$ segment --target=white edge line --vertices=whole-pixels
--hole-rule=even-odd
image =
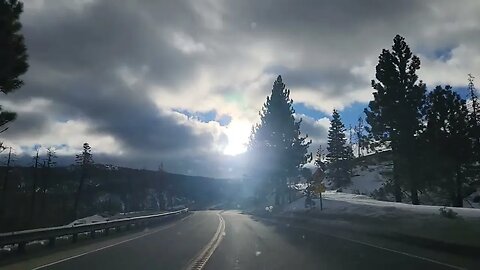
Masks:
[[[428,258],[405,252],[392,249],[384,247],[361,241],[347,238],[339,236],[328,234],[308,228],[303,227],[289,224],[291,225],[290,226],[298,228],[307,230],[312,232],[321,234],[327,236],[355,243],[360,244],[379,249],[387,251],[418,259],[444,266],[459,270],[467,270],[467,268],[465,268],[438,261],[433,259]],[[278,224],[283,224],[281,223],[276,221],[272,221]]]
[[[180,222],[191,216],[192,215],[189,215],[173,223],[156,230],[131,238],[105,246],[92,250],[82,253],[61,259],[60,260],[49,263],[32,268],[32,270],[36,270],[40,269],[54,265],[70,260],[80,257],[112,247],[128,242],[147,236],[161,231],[170,228]]]
[[[466,270],[466,268],[461,267],[442,262],[432,259],[413,254],[388,248],[368,243],[361,241],[345,238],[337,236],[331,236],[341,239],[364,245],[383,250],[388,251],[399,254],[418,259],[422,260],[441,265],[455,269],[462,270]]]

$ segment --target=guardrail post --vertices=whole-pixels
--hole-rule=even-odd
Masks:
[[[55,237],[51,237],[49,238],[48,247],[53,248],[55,246],[55,242],[56,238]]]
[[[21,254],[25,253],[26,242],[22,242],[18,243],[18,245],[17,252]]]
[[[76,233],[72,235],[72,242],[75,243],[77,242],[78,238],[78,234]]]

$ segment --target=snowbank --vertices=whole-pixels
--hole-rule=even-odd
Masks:
[[[374,191],[382,187],[387,179],[385,175],[392,172],[392,168],[391,163],[385,162],[377,165],[360,166],[356,166],[353,170],[353,175],[351,179],[351,184],[347,187],[342,189],[343,192],[350,193],[370,195]]]
[[[345,193],[357,194],[361,194],[370,196],[374,196],[374,193],[384,186],[392,175],[393,173],[393,166],[391,162],[387,161],[384,161],[377,164],[361,164],[354,167],[353,170],[351,180],[351,184],[339,190]],[[449,201],[444,198],[435,191],[430,190],[419,194],[422,204],[437,207],[439,205],[447,205]],[[465,208],[475,208],[480,209],[480,204],[476,198],[476,197],[480,197],[480,191],[477,191],[465,198],[463,206]],[[384,200],[389,200],[393,201],[393,196],[389,195],[385,195]],[[327,183],[326,186],[331,188],[331,183]],[[428,212],[428,210],[424,209],[423,210]],[[470,214],[464,213],[468,216]]]
[[[381,209],[387,212],[391,212],[397,209],[402,210],[409,211],[422,214],[432,214],[437,215],[441,206],[421,205],[415,205],[403,203],[381,201],[375,200],[367,196],[343,193],[330,192],[326,192],[323,197],[327,200],[346,202],[359,205]],[[451,209],[458,214],[463,217],[469,217],[480,218],[480,209],[467,208],[453,207],[448,207],[448,209]]]
[[[335,233],[341,234],[346,232],[355,235],[368,235],[380,238],[384,237],[411,244],[427,243],[441,247],[460,247],[470,250],[471,248],[480,249],[478,238],[480,234],[480,209],[447,207],[458,215],[454,218],[448,218],[440,213],[441,206],[413,205],[401,203],[378,201],[364,195],[328,191],[323,194],[323,210],[320,212],[319,200],[315,199],[317,208],[309,209],[304,208],[305,197],[301,198],[286,206],[274,216],[282,218],[290,222],[299,222],[304,226],[310,226]]]
[[[410,215],[413,213],[424,215],[439,215],[441,206],[418,205],[414,205],[403,203],[381,201],[375,200],[367,196],[340,192],[328,191],[322,194],[323,198],[323,213],[340,214],[352,214],[371,217],[392,216],[401,216]],[[451,207],[447,209],[451,209],[461,217],[468,218],[480,218],[480,209]],[[306,198],[301,198],[283,208],[285,212],[305,211],[304,203]],[[320,211],[318,198],[316,201],[316,211]]]
[[[88,217],[86,217],[79,219],[76,220],[67,225],[68,226],[75,226],[83,224],[89,224],[104,221],[108,220],[108,219],[102,216],[96,214]]]

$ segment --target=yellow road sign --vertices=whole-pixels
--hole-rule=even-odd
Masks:
[[[319,194],[323,192],[325,192],[326,189],[324,185],[322,184],[324,183],[319,183],[321,184],[316,185],[315,190],[316,193]]]

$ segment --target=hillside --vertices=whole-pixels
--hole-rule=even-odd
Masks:
[[[342,192],[346,193],[364,195],[383,201],[394,201],[393,197],[388,191],[389,181],[393,175],[393,166],[391,152],[388,151],[363,156],[355,159],[354,162],[353,174],[351,180],[351,184],[340,189]],[[427,190],[420,193],[421,203],[427,205],[436,205],[449,206],[448,201],[441,192],[433,190]],[[480,195],[480,191],[473,191],[464,199],[464,208],[480,208],[480,204],[477,199]],[[404,191],[404,201],[409,203],[409,194]],[[330,187],[332,183],[327,183],[326,186]]]
[[[230,181],[203,177],[182,175],[161,171],[142,170],[97,164],[89,170],[81,197],[79,211],[81,217],[97,214],[104,214],[111,215],[122,212],[167,209],[179,204],[187,205],[196,208],[207,207],[221,200],[228,195]],[[33,227],[59,225],[68,223],[72,221],[72,212],[75,195],[78,189],[80,174],[79,170],[73,166],[68,167],[42,168],[35,171],[30,167],[12,167],[6,177],[6,167],[0,167],[0,179],[7,180],[6,206],[4,210],[7,218],[0,222],[1,231],[8,231]],[[35,185],[35,200],[33,206],[34,223],[29,222],[31,214],[33,191]]]

